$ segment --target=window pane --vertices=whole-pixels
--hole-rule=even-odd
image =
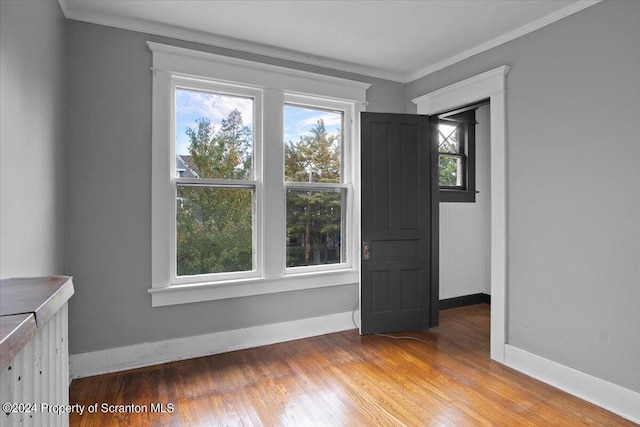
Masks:
[[[176,173],[177,177],[232,179],[252,179],[253,137],[253,98],[225,95],[209,92],[177,88],[175,95],[176,100],[175,117],[175,131]]]
[[[287,267],[342,263],[342,252],[343,218],[346,190],[320,190],[316,191],[295,189],[287,189]]]
[[[460,145],[460,132],[462,125],[455,125],[445,124],[441,122],[439,125],[439,153],[461,154]]]
[[[455,186],[459,187],[463,185],[462,159],[459,157],[447,156],[439,155],[439,182],[440,186]]]
[[[339,112],[289,105],[285,105],[284,114],[285,174],[285,181],[292,182],[326,182],[337,183],[341,182],[342,166],[342,143],[343,113]]]
[[[253,229],[253,189],[182,186],[178,184],[177,193],[177,276],[240,271],[249,271],[253,269]]]

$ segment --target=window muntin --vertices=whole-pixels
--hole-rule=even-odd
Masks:
[[[286,192],[286,266],[289,273],[299,270],[323,269],[330,265],[348,266],[348,257],[344,247],[348,229],[348,218],[351,189],[347,134],[345,124],[350,116],[345,104],[342,111],[325,100],[307,100],[303,103],[287,102],[284,107],[284,176]],[[289,101],[297,100],[292,96],[288,96]]]
[[[256,276],[259,270],[257,253],[258,245],[257,221],[258,191],[259,182],[255,159],[259,141],[254,130],[259,128],[259,90],[178,78],[173,83],[173,151],[175,159],[175,170],[171,171],[175,204],[175,221],[173,225],[172,275],[174,283],[186,283]]]

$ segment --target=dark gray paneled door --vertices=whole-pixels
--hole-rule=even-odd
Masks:
[[[361,334],[418,330],[437,325],[438,319],[437,303],[438,299],[438,212],[437,157],[435,144],[431,144],[430,132],[434,132],[428,116],[379,113],[361,113],[361,162],[362,184],[361,223],[362,231],[360,296],[361,300]]]

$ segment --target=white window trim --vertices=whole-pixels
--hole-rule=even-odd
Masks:
[[[369,84],[171,46],[148,42],[153,58],[152,145],[152,204],[151,243],[152,281],[150,291],[153,307],[186,303],[358,283],[359,277],[357,257],[359,236],[359,175],[359,119],[366,103],[366,91]],[[262,152],[257,148],[260,159],[256,159],[255,192],[262,198],[257,205],[256,218],[257,222],[256,273],[254,277],[233,276],[228,280],[207,281],[196,283],[176,283],[171,268],[175,254],[170,250],[174,240],[174,216],[175,202],[171,191],[173,178],[169,172],[174,169],[172,116],[173,112],[172,84],[179,78],[195,81],[200,80],[254,89],[262,93],[262,121],[271,125],[262,127]],[[296,98],[310,100],[311,105],[332,100],[351,105],[352,125],[349,131],[351,140],[350,175],[351,194],[347,243],[349,264],[340,268],[296,270],[285,275],[286,233],[283,129],[284,101]],[[261,222],[268,216],[282,219],[265,224]],[[280,168],[270,167],[280,163]],[[271,166],[261,169],[262,164]]]

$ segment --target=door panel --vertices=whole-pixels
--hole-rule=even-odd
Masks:
[[[368,255],[361,260],[361,334],[424,329],[437,324],[437,267],[433,268],[437,255],[437,233],[433,233],[433,226],[437,232],[438,206],[433,200],[434,192],[437,198],[437,175],[433,174],[437,159],[435,147],[430,142],[432,129],[428,116],[372,113],[363,113],[361,122],[362,202],[362,232],[363,246],[367,245]],[[435,310],[432,309],[435,294]]]
[[[416,131],[415,127],[408,128],[406,125],[400,128],[405,134],[401,136],[402,172],[402,180],[401,184],[402,192],[402,217],[401,228],[404,230],[414,230],[420,227],[420,168],[420,154],[421,148],[419,144],[419,136],[413,132],[409,133],[409,130]]]
[[[371,157],[370,161],[376,165],[376,174],[370,174],[371,195],[372,199],[371,203],[372,225],[375,230],[390,230],[390,214],[389,210],[390,194],[390,166],[388,160],[390,156],[388,140],[389,140],[389,128],[386,123],[371,123]]]

